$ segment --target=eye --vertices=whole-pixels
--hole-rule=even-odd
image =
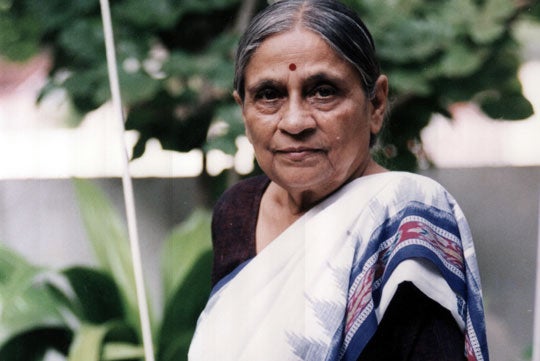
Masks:
[[[255,97],[256,100],[272,101],[277,99],[281,96],[280,92],[276,89],[267,87],[260,90],[256,92]]]
[[[313,89],[310,95],[311,96],[322,99],[327,99],[335,95],[336,95],[337,91],[333,86],[329,85],[319,85]]]

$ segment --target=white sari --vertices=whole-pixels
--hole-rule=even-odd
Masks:
[[[199,320],[189,353],[190,361],[214,360],[219,361],[356,360],[376,329],[399,284],[409,280],[424,293],[450,311],[463,331],[466,339],[464,352],[469,360],[488,360],[480,284],[471,234],[461,211],[451,196],[437,183],[425,177],[401,172],[389,172],[359,178],[346,185],[300,218],[255,257],[239,267],[216,286]]]

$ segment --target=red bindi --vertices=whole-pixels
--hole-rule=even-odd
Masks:
[[[289,69],[292,71],[295,71],[297,67],[296,66],[294,63],[292,63],[289,65]]]

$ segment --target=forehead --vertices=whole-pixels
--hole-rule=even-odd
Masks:
[[[314,72],[321,72],[319,71],[346,73],[345,76],[354,76],[357,72],[355,68],[346,60],[341,57],[321,36],[311,31],[300,28],[296,28],[292,30],[272,36],[263,41],[252,56],[246,68],[245,74],[246,84],[259,78],[291,71],[289,65],[294,64],[297,73]]]

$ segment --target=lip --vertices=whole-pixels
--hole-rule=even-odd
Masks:
[[[323,152],[323,150],[319,148],[301,147],[289,147],[285,148],[281,148],[274,151],[275,154],[284,156],[286,158],[293,161],[301,161],[314,155],[317,155]]]

